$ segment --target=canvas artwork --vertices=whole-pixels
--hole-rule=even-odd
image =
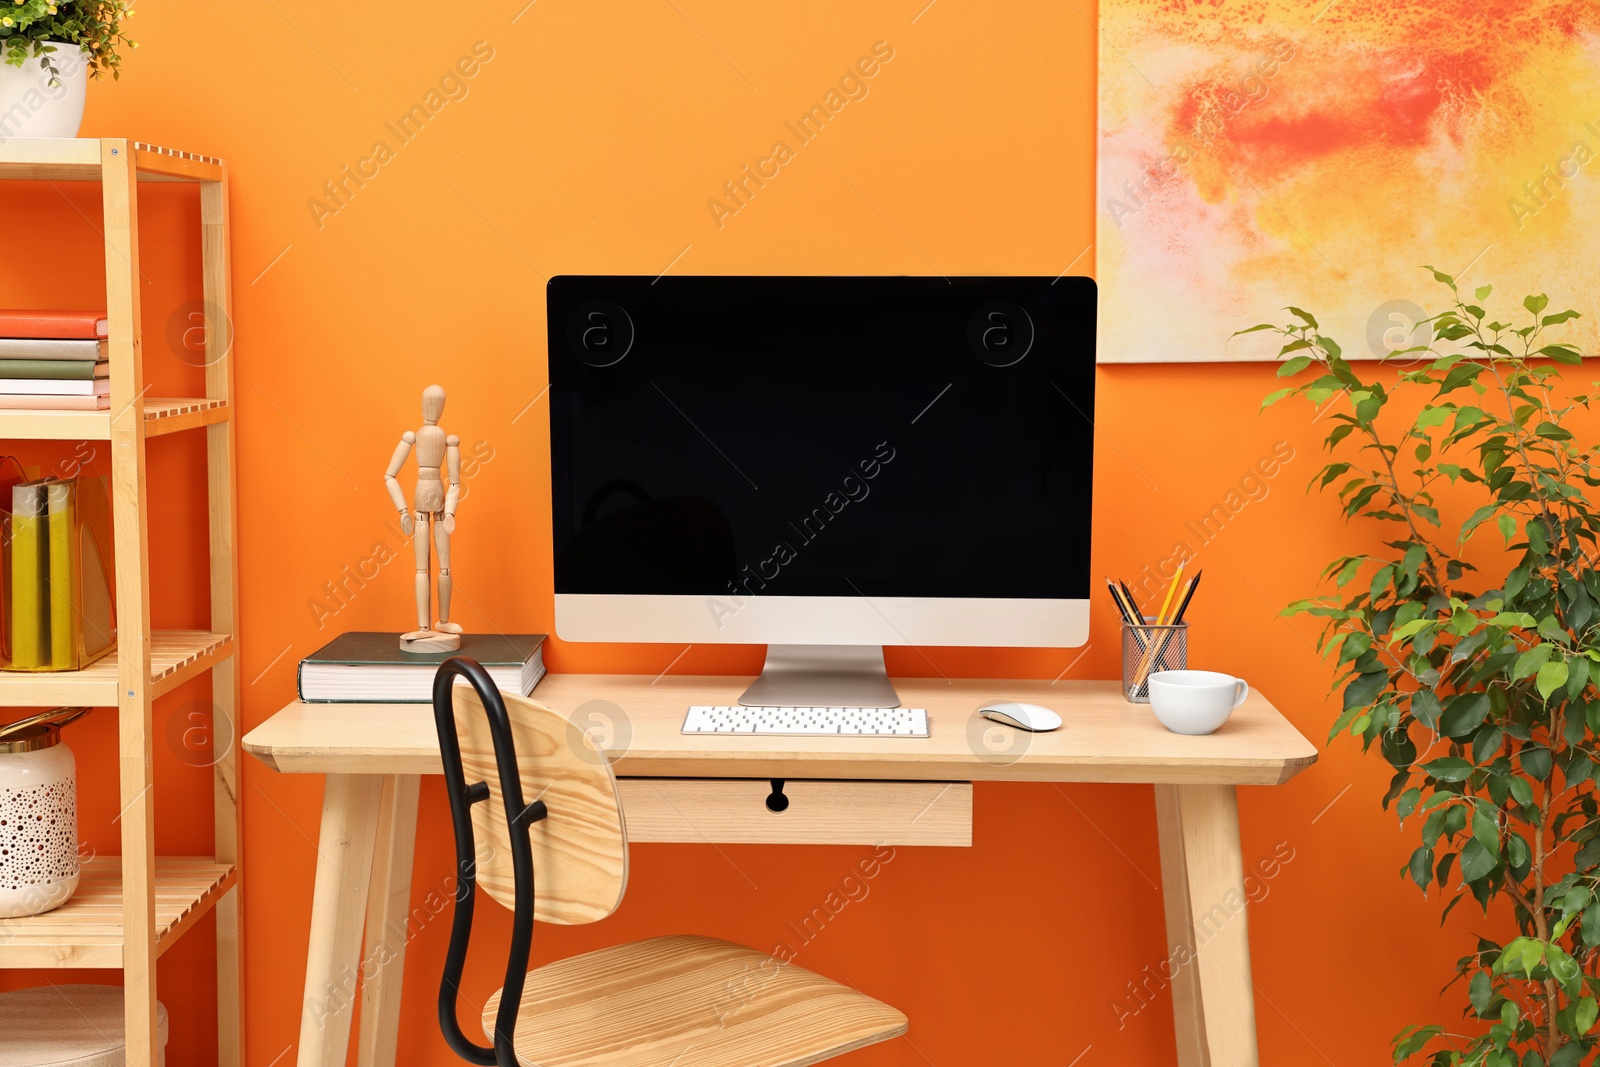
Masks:
[[[1526,293],[1548,292],[1553,307],[1600,307],[1600,261],[1586,247],[1600,222],[1600,5],[1591,0],[1450,0],[1446,2],[1231,0],[1104,0],[1101,6],[1099,174],[1097,240],[1100,362],[1242,361],[1275,357],[1272,334],[1229,338],[1240,327],[1282,319],[1285,304],[1311,309],[1348,355],[1372,358],[1429,338],[1421,320],[1445,304],[1424,263],[1457,277],[1464,291],[1492,282],[1508,320]],[[1596,322],[1586,318],[1572,337],[1587,353],[1596,351]]]

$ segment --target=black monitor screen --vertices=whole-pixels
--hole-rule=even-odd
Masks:
[[[555,585],[557,593],[1082,599],[1088,595],[1096,300],[1094,281],[1079,277],[562,277],[548,283]]]

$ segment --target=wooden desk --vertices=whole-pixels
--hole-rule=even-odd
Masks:
[[[1281,784],[1316,760],[1316,748],[1255,691],[1220,731],[1204,738],[1171,734],[1143,707],[1126,703],[1116,682],[895,679],[904,703],[929,710],[930,738],[853,738],[683,735],[679,729],[689,704],[733,704],[750,680],[746,678],[550,675],[533,697],[603,733],[618,776],[632,840],[839,842],[960,845],[970,840],[972,781],[1135,782],[1155,784],[1169,949],[1182,965],[1172,981],[1179,1061],[1182,1067],[1246,1067],[1258,1064],[1236,786]],[[355,976],[362,973],[361,1067],[389,1067],[395,1062],[404,943],[386,932],[403,927],[410,894],[419,776],[441,771],[430,706],[293,703],[245,736],[244,750],[282,772],[327,774],[298,1061],[301,1067],[343,1067],[349,1043]],[[1040,703],[1062,713],[1064,728],[1048,734],[1019,734],[975,716],[976,708],[998,699]],[[775,777],[790,781],[791,810],[775,817],[760,804]]]

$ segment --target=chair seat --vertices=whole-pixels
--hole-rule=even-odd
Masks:
[[[527,1067],[801,1067],[907,1032],[904,1014],[849,987],[742,945],[707,937],[678,934],[598,950],[539,968],[528,975],[514,1045],[519,1062]],[[491,1035],[501,996],[497,991],[483,1013],[485,1034]]]

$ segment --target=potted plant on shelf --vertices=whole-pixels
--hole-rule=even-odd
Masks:
[[[1324,491],[1337,491],[1343,515],[1374,531],[1366,550],[1335,559],[1323,574],[1337,592],[1291,605],[1285,612],[1325,619],[1319,649],[1334,662],[1343,704],[1329,738],[1348,732],[1393,767],[1384,801],[1420,838],[1401,874],[1446,901],[1441,918],[1468,896],[1484,909],[1506,907],[1515,929],[1502,936],[1477,936],[1454,965],[1465,992],[1467,1026],[1416,1025],[1394,1037],[1394,1063],[1418,1057],[1435,1066],[1576,1067],[1595,1049],[1600,982],[1600,573],[1595,572],[1600,513],[1585,493],[1600,484],[1596,447],[1577,438],[1573,425],[1592,397],[1568,391],[1560,369],[1582,363],[1579,349],[1548,336],[1579,316],[1573,311],[1548,312],[1545,296],[1529,296],[1509,323],[1488,311],[1490,286],[1464,297],[1452,277],[1432,271],[1450,291],[1450,309],[1432,318],[1433,344],[1397,353],[1404,366],[1357,368],[1308,312],[1290,307],[1294,322],[1254,326],[1284,335],[1279,376],[1294,383],[1267,396],[1265,406],[1296,396],[1330,408],[1329,462],[1312,480]],[[1440,516],[1469,505],[1458,527]]]
[[[75,137],[81,125],[89,76],[100,78],[108,71],[114,79],[121,77],[119,46],[138,47],[123,34],[123,21],[133,14],[126,0],[0,0],[0,117],[0,144],[15,137]]]

